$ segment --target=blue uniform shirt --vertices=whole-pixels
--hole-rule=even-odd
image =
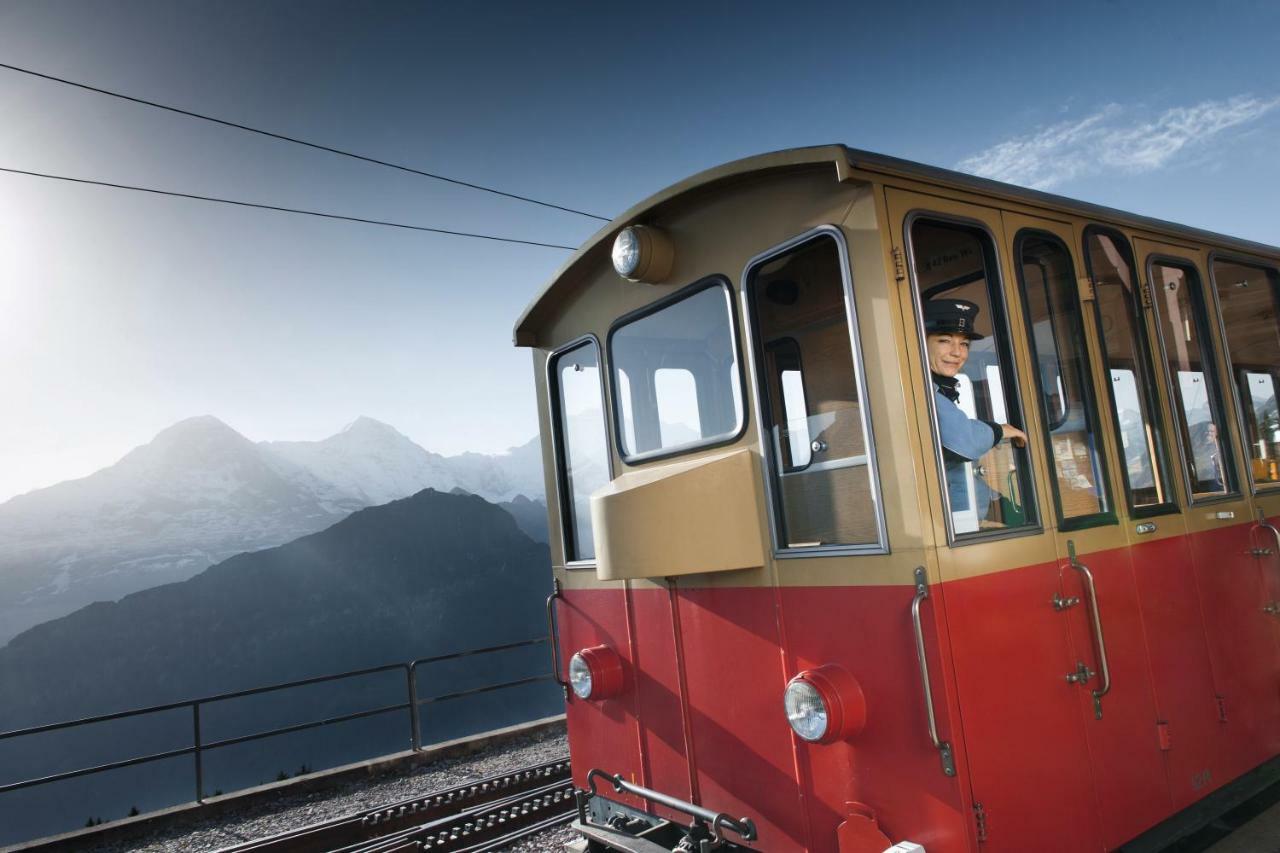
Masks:
[[[935,404],[946,472],[947,483],[952,511],[968,509],[968,493],[966,489],[964,463],[976,461],[998,443],[1003,436],[999,426],[989,422],[970,418],[934,384]],[[978,510],[983,509],[995,496],[979,477],[975,485]]]

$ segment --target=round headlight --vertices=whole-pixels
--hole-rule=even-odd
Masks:
[[[820,693],[816,687],[807,681],[796,678],[788,684],[784,694],[784,705],[789,723],[798,736],[807,741],[815,742],[821,740],[828,730],[829,713]]]
[[[573,691],[579,698],[586,699],[590,698],[592,690],[593,680],[590,665],[580,652],[572,656],[568,668],[569,681]]]
[[[616,236],[612,250],[612,260],[616,273],[625,278],[632,278],[639,265],[641,253],[640,241],[639,236],[635,228],[626,228]]]
[[[633,225],[624,229],[616,236],[612,249],[612,260],[616,273],[630,281],[653,283],[661,283],[671,274],[674,258],[674,249],[670,238],[661,230],[653,226]]]
[[[828,664],[814,669],[801,672],[789,682],[784,693],[784,706],[789,724],[798,736],[807,741],[826,744],[852,737],[865,727],[867,715],[866,701],[860,685],[848,671],[837,665]]]

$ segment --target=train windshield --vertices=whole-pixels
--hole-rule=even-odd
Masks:
[[[635,461],[731,440],[740,433],[744,423],[740,372],[734,331],[732,301],[727,284],[719,279],[693,286],[620,321],[610,334],[609,343],[619,447],[624,460]]]

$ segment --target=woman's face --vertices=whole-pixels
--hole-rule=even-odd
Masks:
[[[926,338],[929,365],[933,372],[946,377],[954,377],[961,371],[969,355],[970,341],[966,336],[954,333],[931,333]]]

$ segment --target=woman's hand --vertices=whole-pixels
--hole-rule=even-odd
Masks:
[[[1022,448],[1027,445],[1028,437],[1023,431],[1009,424],[1002,424],[1001,426],[1003,439],[1008,439],[1016,447]]]

